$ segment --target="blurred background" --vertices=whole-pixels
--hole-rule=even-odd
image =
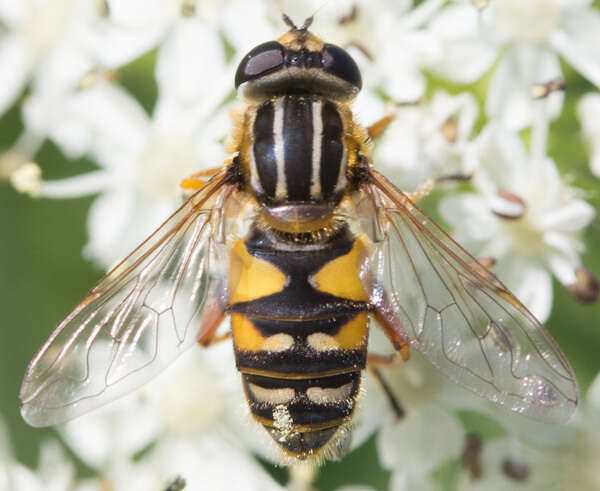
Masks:
[[[55,326],[103,274],[109,265],[92,252],[85,258],[82,252],[90,237],[90,208],[99,193],[72,197],[51,192],[34,196],[16,190],[11,176],[22,163],[10,159],[16,143],[30,129],[23,115],[24,104],[39,91],[40,76],[22,85],[0,119],[0,220],[0,310],[3,322],[0,336],[0,415],[8,429],[14,459],[31,468],[36,468],[41,441],[58,437],[54,428],[38,429],[26,425],[19,415],[18,392],[28,362]],[[561,79],[566,85],[561,113],[549,121],[547,155],[554,160],[564,181],[580,191],[580,196],[596,210],[596,215],[580,234],[585,249],[580,254],[581,264],[594,275],[600,275],[600,180],[590,169],[591,147],[583,132],[577,106],[584,95],[598,91],[597,86],[560,56]],[[600,303],[582,304],[554,277],[551,313],[546,324],[572,365],[584,395],[600,370],[600,345]],[[110,83],[124,90],[149,117],[155,112],[159,94],[157,61],[162,55],[164,38],[157,36],[157,41],[140,50],[138,55],[110,68]],[[392,470],[384,469],[378,457],[376,436],[372,435],[356,450],[340,462],[326,464],[315,481],[315,488],[325,490],[356,483],[387,490]],[[99,163],[94,150],[74,151],[60,137],[54,138],[51,128],[46,135],[41,135],[33,153],[24,157],[24,161],[37,163],[45,183],[106,169],[106,164]],[[497,59],[475,80],[465,83],[450,80],[429,67],[417,68],[423,79],[423,100],[429,101],[439,89],[451,95],[469,92],[477,103],[477,115],[468,138],[472,141],[492,119],[486,112],[486,99],[495,67],[502,62]],[[466,431],[494,435],[503,432],[486,419],[458,412]],[[423,203],[424,209],[439,219],[438,206],[441,198],[449,193],[471,192],[473,187],[467,183],[436,191]],[[227,37],[227,30],[210,15],[203,23],[216,22],[214,27],[224,41],[227,63],[233,66],[244,52]],[[437,481],[452,490],[461,464],[459,455],[437,469]],[[277,20],[279,14],[268,1],[260,8],[269,12],[272,32],[253,32],[254,39],[268,40],[274,32],[285,30],[283,24]],[[77,474],[88,478],[96,473],[64,445],[69,458],[77,462]],[[528,147],[531,140],[532,128],[526,125],[514,131]],[[287,481],[285,470],[262,463],[279,482]],[[437,2],[436,10],[457,5],[478,9],[474,2]],[[314,31],[327,38],[328,24],[317,16]],[[382,2],[370,15],[395,17],[384,9],[390,8],[387,2]],[[403,15],[424,3],[433,8],[432,2],[404,2]],[[213,60],[206,58],[201,62],[206,75],[210,77]],[[227,89],[219,108],[231,102],[233,91]],[[0,36],[9,36],[12,28],[5,23]],[[254,24],[242,23],[236,29],[254,30]],[[313,6],[308,4],[303,8],[294,8],[311,14]],[[337,2],[331,1],[323,8],[325,20],[328,6]],[[389,102],[390,94],[384,94],[380,101]],[[597,10],[600,2],[585,7]],[[4,66],[0,72],[5,74],[11,68]],[[151,223],[143,223],[144,229],[151,229]],[[228,14],[235,13],[235,1]],[[74,91],[87,90],[77,86]],[[510,49],[505,45],[499,52]],[[158,212],[154,221],[160,222]]]

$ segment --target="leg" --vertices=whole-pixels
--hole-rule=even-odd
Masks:
[[[391,109],[388,115],[383,117],[371,125],[367,129],[367,133],[370,139],[373,140],[379,137],[389,126],[396,118],[397,110],[398,107],[409,106],[414,106],[419,104],[423,101],[420,99],[414,101],[394,102],[390,103]]]
[[[204,347],[208,347],[225,340],[231,337],[231,332],[228,332],[222,335],[217,336],[216,332],[225,316],[225,305],[220,300],[216,300],[210,305],[206,309],[204,320],[197,336],[197,343]]]
[[[181,491],[186,487],[186,483],[185,479],[180,476],[177,476],[165,489],[165,491]]]
[[[409,193],[405,193],[412,202],[416,202],[421,199],[425,197],[434,189],[436,185],[443,182],[458,181],[468,181],[473,177],[470,175],[457,174],[455,175],[450,175],[442,176],[435,178],[429,178],[419,185],[415,191]]]
[[[402,419],[405,415],[405,411],[392,390],[383,376],[380,369],[373,366],[369,363],[371,354],[369,355],[367,363],[367,367],[375,379],[378,383],[384,394],[389,403],[390,407],[398,420]]]
[[[230,331],[218,336],[215,336],[207,340],[200,341],[199,339],[198,343],[202,346],[205,347],[209,347],[231,338],[232,333]]]
[[[396,351],[396,355],[399,356],[398,364],[408,361],[410,357],[410,347],[409,342],[402,333],[401,329],[402,329],[398,319],[392,316],[387,316],[383,314],[381,310],[377,309],[374,313],[374,317],[385,333]],[[384,358],[380,354],[378,359]],[[394,325],[395,322],[398,325]]]
[[[481,436],[475,433],[467,433],[465,437],[465,442],[461,458],[462,467],[470,474],[471,479],[475,480],[480,479],[483,471],[481,455],[483,443]]]
[[[425,197],[435,188],[436,180],[429,178],[418,186],[417,189],[409,193],[405,193],[412,202],[416,202],[421,199]]]
[[[367,129],[367,133],[370,139],[373,140],[375,139],[383,133],[395,119],[396,117],[395,113],[391,114],[388,114],[371,125]]]
[[[367,358],[367,362],[368,366],[377,369],[385,368],[386,369],[393,369],[403,364],[405,361],[402,356],[399,352],[395,352],[390,355],[384,355],[376,353],[368,353]]]
[[[181,181],[180,186],[185,192],[193,192],[198,190],[204,186],[209,179],[222,170],[222,166],[220,166],[195,173]]]

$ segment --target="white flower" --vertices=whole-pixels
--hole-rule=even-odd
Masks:
[[[59,181],[42,181],[38,195],[56,198],[102,193],[93,203],[88,221],[89,241],[85,250],[86,256],[106,267],[127,254],[156,228],[176,208],[180,194],[178,186],[182,179],[200,170],[220,165],[226,155],[219,141],[227,132],[228,115],[224,110],[216,111],[217,102],[212,99],[214,107],[187,106],[172,96],[171,103],[159,99],[152,120],[131,96],[116,86],[102,81],[91,88],[73,95],[63,109],[62,123],[53,125],[51,136],[69,156],[90,155],[102,166],[99,170]]]
[[[403,476],[409,476],[416,479],[422,479],[448,460],[456,458],[460,455],[464,442],[464,430],[456,415],[438,404],[430,403],[408,410],[406,416],[399,421],[390,421],[382,427],[378,435],[378,452],[383,466]]]
[[[471,94],[465,93],[453,96],[438,90],[430,101],[402,107],[396,108],[396,119],[376,142],[373,156],[375,167],[387,176],[403,189],[412,190],[429,178],[455,175],[470,174],[474,169],[470,160],[466,158],[470,143],[471,134],[477,115],[477,103]],[[385,106],[381,101],[371,97],[358,102],[356,106],[357,117],[362,120],[366,114],[377,119],[385,114]],[[374,122],[368,119],[367,123]]]
[[[0,489],[8,491],[101,491],[100,483],[95,480],[89,480],[77,482],[75,478],[75,471],[73,463],[68,460],[62,448],[58,442],[51,440],[44,441],[40,447],[39,461],[37,469],[31,470],[13,458],[9,435],[4,423],[0,419]]]
[[[124,460],[114,465],[103,478],[113,491],[134,491],[163,490],[178,477],[185,480],[185,491],[216,490],[214,491],[236,489],[247,491],[280,491],[284,489],[262,468],[260,464],[237,443],[234,437],[222,428],[217,430],[209,431],[199,437],[173,436],[165,436],[138,462]]]
[[[565,438],[551,442],[544,440],[544,436],[538,434],[554,430],[553,426],[538,424],[531,429],[522,424],[518,434],[514,433],[498,438],[483,440],[481,453],[473,456],[480,466],[481,475],[475,476],[465,470],[459,480],[457,489],[463,491],[489,490],[494,491],[507,491],[517,489],[536,491],[542,489],[563,489],[594,490],[600,488],[600,474],[597,463],[600,450],[597,430],[587,414],[576,422],[560,429]],[[532,436],[537,433],[538,441],[531,439],[524,441],[523,435]]]
[[[236,390],[241,393],[241,384],[237,375],[232,351],[226,344],[205,350],[198,348],[192,350],[177,360],[162,374],[150,383],[122,398],[63,425],[59,430],[64,440],[78,456],[91,467],[103,471],[115,465],[120,461],[129,459],[136,453],[167,435],[184,435],[196,437],[212,427],[226,421],[226,393]],[[231,411],[236,412],[236,404],[231,406]]]
[[[392,408],[390,401],[369,370],[365,372],[365,393],[355,417],[359,425],[354,435],[358,440],[353,445],[360,445],[373,430],[377,430],[376,445],[381,465],[392,473],[390,488],[399,491],[412,489],[425,490],[436,489],[429,480],[430,474],[444,464],[459,456],[464,444],[464,429],[458,417],[454,414],[453,399],[446,396],[446,392],[461,396],[459,408],[464,409],[477,397],[452,383],[417,352],[412,352],[409,361],[394,369],[381,368],[379,372],[405,413],[400,419]],[[386,355],[394,351],[380,327],[373,323],[370,330],[369,339],[369,352]]]
[[[562,78],[559,60],[552,52],[536,44],[520,43],[509,47],[503,55],[491,78],[486,99],[485,109],[488,117],[502,122],[509,129],[518,130],[527,126],[531,125],[535,116],[537,102],[533,96],[533,89],[536,84],[544,83]],[[565,94],[561,91],[556,91],[549,94],[547,98],[547,110],[549,118],[554,119],[560,115]]]
[[[429,26],[440,41],[439,57],[430,65],[431,69],[442,76],[458,82],[473,82],[489,69],[496,58],[501,55],[500,62],[493,75],[487,96],[486,109],[488,116],[498,118],[510,128],[518,130],[530,124],[533,118],[531,90],[532,85],[562,76],[557,55],[561,56],[592,83],[600,86],[600,16],[588,0],[538,0],[525,2],[518,0],[498,0],[489,3],[479,13],[469,1],[445,7]],[[552,93],[550,115],[555,118],[560,112],[562,105],[562,95]]]
[[[160,433],[161,425],[159,406],[143,391],[137,391],[113,403],[77,418],[59,427],[59,432],[62,438],[79,458],[89,466],[100,471],[121,460],[127,460],[136,453],[153,443]]]
[[[159,95],[151,119],[129,94],[101,77],[97,77],[89,86],[56,98],[43,96],[35,111],[30,103],[25,111],[41,130],[47,131],[51,139],[70,157],[90,156],[101,166],[100,170],[55,182],[29,183],[31,192],[43,197],[65,198],[102,192],[91,208],[88,224],[89,242],[85,250],[87,257],[106,267],[121,259],[154,230],[177,206],[180,194],[178,184],[182,179],[200,170],[221,165],[225,155],[220,140],[226,136],[230,125],[226,109],[220,106],[232,90],[233,68],[225,59],[225,50],[216,26],[208,27],[199,17],[180,17],[181,9],[175,9],[169,22],[154,24],[161,15],[151,16],[148,11],[152,6],[160,10],[165,7],[160,2],[146,6],[145,24],[136,28],[146,32],[162,32],[170,28],[159,50],[156,68]],[[123,24],[129,11],[116,8],[112,13]],[[206,67],[210,67],[211,75],[206,78]],[[36,117],[38,113],[52,115]]]
[[[526,490],[555,489],[567,489],[571,486],[564,478],[563,469],[557,467],[556,453],[553,457],[550,452],[521,445],[517,440],[508,438],[497,439],[484,441],[481,455],[479,456],[482,474],[479,478],[475,479],[463,474],[461,483],[457,489],[473,491],[479,490],[494,491],[521,489]]]
[[[60,428],[61,436],[79,458],[96,470],[102,481],[115,490],[133,490],[164,489],[178,475],[186,481],[186,490],[217,489],[277,490],[282,489],[254,459],[246,442],[256,439],[251,426],[261,426],[244,417],[248,412],[245,406],[239,373],[235,369],[232,350],[227,342],[206,350],[197,348],[184,355],[155,380],[126,397],[69,422]],[[234,473],[226,472],[226,468],[236,469]],[[142,457],[133,458],[140,452]]]
[[[427,477],[416,478],[408,474],[400,472],[394,472],[391,477],[389,491],[439,491],[440,488],[431,478]]]
[[[59,50],[67,44],[66,40],[72,33],[72,26],[77,13],[76,2],[68,0],[42,1],[34,3],[29,1],[18,2],[12,1],[5,1],[0,4],[0,18],[6,29],[2,36],[0,43],[0,77],[3,81],[2,88],[0,92],[0,114],[6,110],[23,90],[28,79],[37,66],[48,56],[53,54],[53,50]]]
[[[577,108],[584,136],[589,144],[591,153],[590,166],[592,172],[595,176],[600,177],[600,120],[597,115],[600,114],[600,94],[595,93],[591,93],[586,95],[580,100]]]
[[[577,191],[563,183],[552,159],[539,158],[539,151],[532,143],[532,156],[528,157],[519,137],[495,125],[488,125],[477,139],[475,153],[481,165],[473,181],[479,193],[468,193],[444,198],[440,204],[440,213],[453,228],[455,238],[478,257],[493,257],[499,261],[494,271],[542,322],[548,318],[552,304],[551,272],[565,285],[576,283],[575,270],[580,264],[579,254],[583,248],[579,233],[595,217],[593,208],[578,197]]]
[[[3,82],[0,92],[0,115],[8,108],[30,82],[31,90],[23,104],[23,116],[26,132],[31,134],[25,138],[27,145],[18,142],[16,149],[31,159],[52,127],[68,95],[88,77],[100,75],[104,70],[116,68],[132,60],[151,47],[159,38],[160,32],[152,29],[133,31],[111,23],[108,19],[102,3],[95,0],[26,0],[22,1],[6,0],[0,3],[0,19],[6,28],[0,40],[0,78]]]

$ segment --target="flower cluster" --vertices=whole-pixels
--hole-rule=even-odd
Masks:
[[[596,92],[583,96],[577,107],[585,139],[589,143],[591,172],[600,179],[600,13],[589,0],[340,0],[335,2],[283,0],[277,3],[292,19],[303,19],[316,12],[313,31],[328,41],[347,48],[363,72],[364,87],[353,108],[359,121],[368,126],[387,114],[393,121],[374,144],[374,165],[402,189],[410,190],[433,178],[444,196],[427,203],[460,243],[494,271],[540,320],[546,321],[553,310],[553,277],[581,302],[593,302],[598,295],[598,281],[582,264],[583,232],[596,215],[585,194],[564,177],[569,162],[557,162],[548,153],[551,122],[561,117],[566,96],[562,63],[594,85]],[[239,60],[253,45],[277,37],[285,28],[279,11],[268,0],[5,0],[0,2],[0,115],[19,103],[23,122],[22,134],[0,154],[0,177],[9,178],[15,188],[34,197],[58,199],[95,195],[89,214],[85,257],[106,269],[149,235],[181,203],[179,181],[192,173],[220,165],[226,156],[223,144],[231,128],[230,111],[236,103],[232,80]],[[293,468],[287,488],[275,480],[256,459],[272,460],[273,443],[249,420],[230,347],[224,345],[189,354],[148,386],[109,406],[64,425],[59,431],[62,440],[98,477],[81,482],[56,441],[42,445],[39,469],[31,471],[14,460],[8,447],[0,449],[0,489],[123,490],[175,489],[180,475],[190,489],[307,489],[318,471],[305,467]],[[406,416],[398,420],[373,378],[368,375],[352,446],[357,448],[375,433],[380,465],[391,473],[391,490],[480,489],[546,489],[568,478],[570,489],[599,489],[600,479],[593,460],[600,454],[600,379],[595,381],[576,420],[566,428],[540,428],[513,415],[506,415],[451,384],[416,355],[403,368],[384,374],[393,392],[400,395]],[[47,180],[38,153],[43,142],[52,141],[67,159],[87,158],[96,164],[95,170],[59,180]],[[133,90],[118,83],[121,69],[138,58],[158,89],[148,113]],[[486,438],[471,433],[463,414],[478,413],[501,429]],[[372,334],[371,346],[384,351],[385,341]],[[451,477],[440,477],[440,469],[452,467]]]

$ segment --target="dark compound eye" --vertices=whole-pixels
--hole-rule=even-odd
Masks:
[[[360,71],[356,63],[350,55],[343,49],[337,46],[330,44],[324,44],[322,55],[322,62],[324,70],[348,82],[356,87],[360,90],[362,86],[362,81]]]
[[[269,41],[258,46],[251,50],[241,61],[237,69],[235,77],[235,84],[236,88],[243,83],[249,80],[255,79],[263,75],[276,70],[284,64],[284,53],[283,46],[276,41]]]

